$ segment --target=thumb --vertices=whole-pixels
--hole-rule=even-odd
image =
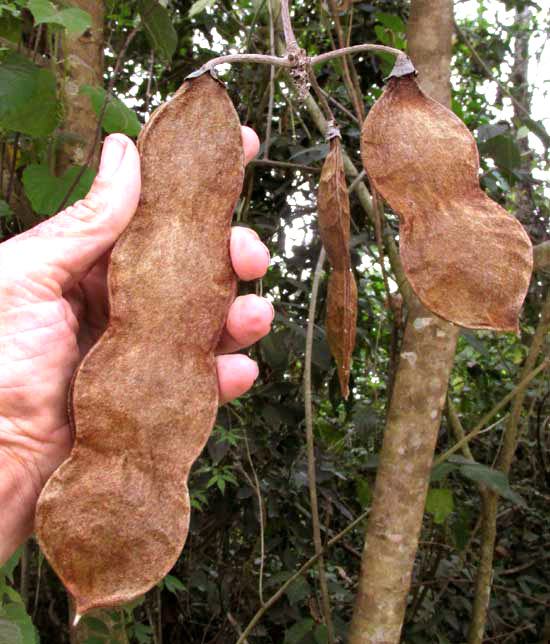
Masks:
[[[46,221],[0,245],[0,275],[8,273],[13,277],[29,279],[59,293],[68,289],[82,278],[105,252],[112,246],[129,222],[137,207],[140,191],[140,169],[138,152],[133,142],[123,134],[113,134],[106,138],[103,147],[99,171],[87,196]]]

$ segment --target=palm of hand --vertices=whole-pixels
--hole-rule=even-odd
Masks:
[[[1,411],[0,444],[2,450],[15,465],[25,465],[38,492],[53,471],[68,455],[72,441],[67,411],[67,393],[72,375],[80,359],[101,334],[107,319],[105,279],[105,267],[98,263],[85,278],[65,295],[55,286],[32,280],[16,281],[9,286],[9,292],[4,294],[0,328],[0,343],[3,347],[2,356],[3,368],[0,375],[0,407]]]

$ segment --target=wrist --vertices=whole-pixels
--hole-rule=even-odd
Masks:
[[[24,465],[18,462],[0,450],[0,567],[23,542],[32,534],[35,508],[39,492]]]

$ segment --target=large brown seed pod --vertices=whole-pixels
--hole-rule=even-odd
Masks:
[[[224,87],[207,73],[184,83],[173,99],[156,110],[139,137],[143,188],[137,212],[113,250],[109,270],[110,315],[108,329],[79,366],[74,381],[71,404],[76,439],[70,458],[51,476],[39,499],[35,525],[40,547],[75,600],[77,613],[127,602],[146,592],[170,570],[181,552],[188,530],[190,508],[187,479],[191,465],[201,452],[215,420],[218,403],[218,385],[214,354],[236,286],[229,255],[230,220],[243,183],[243,150],[238,116]]]
[[[452,112],[423,93],[412,74],[390,78],[384,93],[371,109],[363,125],[361,136],[361,153],[365,169],[373,186],[400,217],[400,251],[404,269],[413,289],[426,307],[439,316],[464,327],[512,331],[518,330],[518,316],[529,285],[532,268],[532,245],[521,224],[483,192],[479,185],[479,159],[475,141],[467,128]]]
[[[357,303],[357,287],[351,270],[350,247],[350,207],[340,140],[339,136],[334,136],[330,141],[330,148],[322,168],[317,198],[319,227],[321,239],[333,269],[328,285],[327,300],[326,329],[327,339],[331,353],[336,362],[341,393],[346,400],[349,395],[349,378],[352,354],[354,349],[356,333]]]

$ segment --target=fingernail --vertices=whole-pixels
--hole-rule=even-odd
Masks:
[[[259,241],[258,240],[258,245],[262,247],[263,251],[265,254],[267,259],[267,263],[269,264],[271,260],[271,256],[269,250],[265,244],[263,242]]]
[[[273,321],[275,314],[275,310],[273,305],[270,300],[264,299],[265,304],[268,305],[269,308],[271,313],[271,321]]]
[[[105,178],[110,178],[115,174],[120,166],[126,147],[124,144],[115,137],[109,136],[105,140],[102,151],[98,176]]]
[[[257,363],[254,363],[255,369],[256,374],[255,372],[254,380],[256,380],[258,378],[259,374],[259,367]]]
[[[254,229],[246,227],[243,227],[243,230],[252,237],[256,240],[259,240],[260,238],[258,234]]]

